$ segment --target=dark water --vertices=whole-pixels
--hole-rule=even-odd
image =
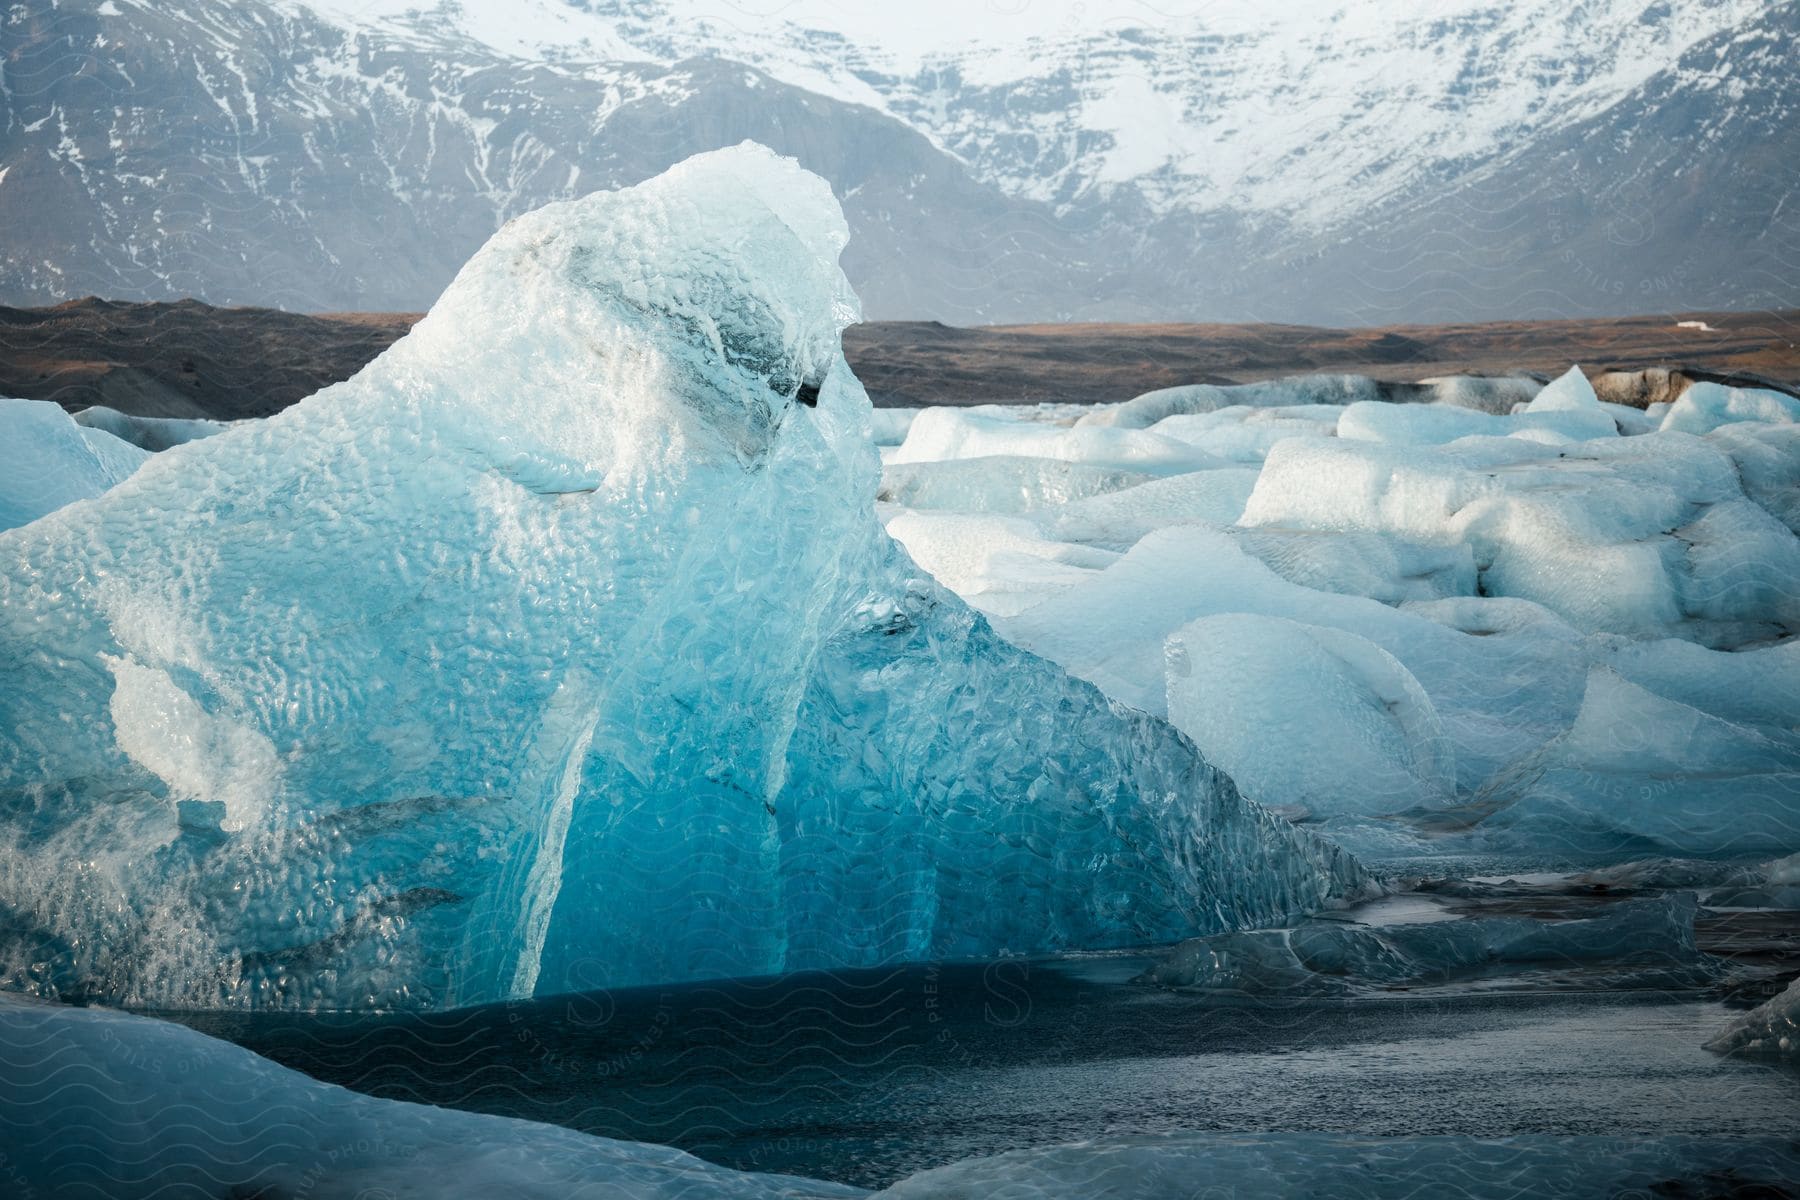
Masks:
[[[1391,999],[1228,1006],[1130,984],[1144,960],[1121,956],[1047,962],[930,966],[610,992],[534,1000],[448,1014],[308,1017],[189,1014],[177,1018],[320,1078],[383,1096],[548,1121],[608,1136],[676,1145],[724,1165],[877,1185],[934,1165],[1002,1150],[1127,1132],[1187,1130],[1307,1130],[1377,1134],[1765,1134],[1791,1131],[1800,1108],[1800,1072],[1719,1058],[1700,1047],[1731,1014],[1719,1003],[1672,993],[1394,995]]]

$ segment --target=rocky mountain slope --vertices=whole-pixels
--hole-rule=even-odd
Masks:
[[[300,310],[423,308],[499,222],[546,202],[639,180],[692,153],[752,137],[831,179],[855,232],[846,264],[872,315],[971,322],[1254,319],[1340,324],[1785,306],[1800,298],[1800,202],[1796,202],[1795,2],[1667,0],[1485,6],[1459,0],[1422,18],[1364,0],[1315,0],[1271,14],[1245,2],[1095,9],[1064,3],[962,14],[935,0],[903,17],[854,6],[801,3],[757,20],[721,0],[472,0],[433,7],[410,0],[27,0],[0,16],[0,301],[41,304],[81,295],[262,304]]]

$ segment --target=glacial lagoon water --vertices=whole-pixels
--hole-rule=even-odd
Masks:
[[[1152,958],[1123,953],[968,965],[932,965],[575,994],[446,1013],[377,1015],[189,1014],[179,1018],[316,1077],[377,1095],[547,1121],[607,1136],[675,1145],[721,1165],[875,1186],[966,1157],[1125,1133],[1268,1130],[1495,1137],[1512,1134],[1769,1136],[1800,1112],[1800,1071],[1779,1064],[1722,1058],[1701,1048],[1734,1011],[1705,990],[1497,990],[1489,983],[1352,999],[1231,1003],[1131,983]]]

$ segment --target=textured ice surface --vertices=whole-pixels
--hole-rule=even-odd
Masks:
[[[1388,812],[1414,805],[1446,803],[1455,793],[1454,754],[1434,706],[1414,676],[1393,656],[1365,638],[1345,631],[1244,612],[1203,617],[1175,631],[1165,642],[1168,715],[1246,795],[1272,806],[1307,813]],[[1263,686],[1247,691],[1238,680],[1263,680]]]
[[[1238,997],[1365,994],[1398,986],[1414,988],[1504,973],[1515,975],[1515,985],[1543,987],[1542,971],[1604,968],[1617,987],[1629,973],[1642,987],[1653,970],[1658,986],[1697,986],[1718,977],[1722,965],[1696,948],[1694,922],[1698,903],[1691,892],[1619,902],[1588,918],[1547,921],[1526,916],[1466,916],[1374,926],[1346,921],[1314,920],[1290,929],[1223,934],[1182,943],[1144,976],[1148,983]]]
[[[1235,385],[1196,384],[1160,389],[1145,393],[1123,404],[1097,409],[1079,419],[1082,427],[1148,428],[1170,417],[1183,414],[1205,414],[1233,407],[1341,406],[1361,400],[1379,399],[1381,391],[1377,381],[1361,375],[1310,375]]]
[[[115,490],[7,535],[0,589],[0,790],[7,816],[0,868],[7,971],[13,985],[163,1004],[468,1004],[517,994],[919,958],[1136,943],[1286,919],[1362,883],[1346,857],[1241,799],[1178,733],[1003,642],[955,596],[918,572],[877,524],[868,402],[838,348],[856,303],[837,265],[846,227],[824,182],[748,145],[694,159],[639,187],[543,208],[497,233],[409,335],[356,377],[272,418],[162,452]]]
[[[1800,422],[1800,399],[1768,389],[1737,389],[1714,383],[1700,382],[1693,385],[1671,404],[1661,423],[1662,430],[1704,434],[1728,424],[1749,421],[1789,424]]]
[[[1568,373],[1545,387],[1516,413],[1501,415],[1449,404],[1397,405],[1380,401],[1355,403],[1344,410],[1336,428],[1339,437],[1401,445],[1438,445],[1471,436],[1513,436],[1552,444],[1616,436],[1618,430],[1615,420],[1600,404],[1580,368],[1571,368]]]
[[[74,414],[74,420],[84,427],[104,431],[145,451],[158,452],[186,442],[212,436],[228,427],[224,422],[202,419],[160,418],[128,414],[103,406],[93,406]]]
[[[1015,513],[1111,493],[1154,479],[1152,474],[1052,459],[1018,456],[993,456],[970,459],[890,463],[884,470],[878,499],[912,508],[949,509],[969,513]]]
[[[1800,978],[1796,978],[1785,990],[1733,1021],[1706,1045],[1716,1052],[1758,1056],[1771,1056],[1800,1062]]]
[[[0,531],[23,525],[75,501],[99,495],[135,471],[148,455],[102,429],[85,429],[68,416],[61,407],[50,402],[0,398]]]
[[[1539,380],[1526,376],[1480,376],[1459,375],[1428,378],[1419,382],[1428,389],[1429,403],[1449,405],[1500,415],[1512,412],[1518,405],[1530,402],[1544,386]]]
[[[168,1022],[96,1008],[71,1008],[0,995],[0,1127],[6,1130],[6,1189],[13,1196],[286,1196],[341,1200],[414,1197],[432,1200],[593,1197],[597,1200],[699,1200],[849,1197],[863,1193],[833,1184],[728,1170],[667,1147],[600,1138],[545,1124],[376,1098],[316,1081],[237,1047]]]
[[[1274,444],[1288,437],[1306,435],[1331,436],[1337,429],[1339,420],[1346,410],[1336,407],[1316,405],[1297,405],[1271,408],[1236,406],[1211,412],[1170,416],[1152,426],[1148,432],[1184,441],[1223,460],[1236,463],[1261,463]]]
[[[1022,422],[1003,411],[990,408],[949,409],[933,408],[922,411],[912,422],[905,440],[889,460],[892,464],[999,456],[1026,456],[1082,463],[1110,469],[1166,474],[1220,465],[1221,460],[1187,443],[1143,429],[1079,426],[1072,428],[1045,422]]]
[[[1042,600],[1050,592],[1075,586],[1118,559],[1116,552],[1047,539],[1030,520],[974,513],[909,511],[893,517],[886,527],[919,566],[988,615],[1009,615]]]
[[[1235,523],[1251,493],[1258,473],[1254,468],[1235,467],[1205,470],[1150,481],[1121,491],[1069,502],[1042,510],[1035,520],[1046,535],[1059,540],[1124,551],[1155,530],[1174,525],[1198,524],[1223,526]]]
[[[1001,622],[1002,631],[1132,704],[1164,712],[1167,638],[1189,622],[1214,614],[1247,613],[1344,631],[1385,650],[1421,683],[1446,726],[1460,780],[1472,787],[1506,762],[1539,746],[1573,722],[1581,698],[1580,653],[1575,632],[1539,606],[1473,598],[1397,608],[1364,597],[1320,591],[1287,581],[1246,551],[1242,538],[1197,526],[1165,529],[1147,536],[1114,566]],[[1248,690],[1292,686],[1286,678],[1219,673],[1214,686]],[[1260,752],[1277,756],[1289,753],[1292,746],[1270,736]]]
[[[1242,519],[1245,525],[1324,530],[1364,530],[1402,538],[1456,540],[1472,548],[1484,595],[1524,597],[1543,604],[1585,630],[1650,636],[1676,634],[1720,646],[1762,641],[1800,627],[1800,543],[1776,517],[1745,497],[1730,458],[1702,439],[1678,434],[1594,440],[1557,448],[1516,438],[1468,438],[1443,447],[1385,445],[1344,439],[1292,439],[1273,449]]]

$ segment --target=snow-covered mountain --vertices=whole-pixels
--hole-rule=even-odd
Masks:
[[[39,301],[87,292],[327,308],[423,307],[498,222],[541,203],[644,178],[685,155],[750,136],[796,157],[834,182],[856,232],[847,264],[873,315],[969,322],[1068,319],[1432,320],[1797,303],[1800,244],[1795,162],[1796,4],[1744,0],[1540,0],[1399,5],[1356,0],[1100,3],[925,0],[908,6],[629,0],[29,0],[0,17],[0,300]]]

